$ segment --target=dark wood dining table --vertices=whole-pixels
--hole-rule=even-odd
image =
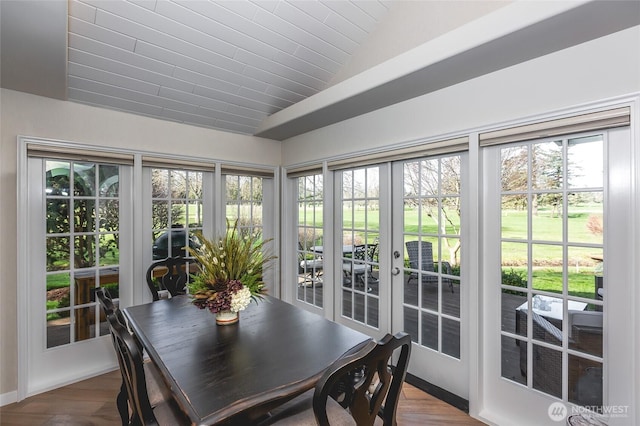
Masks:
[[[193,306],[188,296],[178,296],[171,299],[125,308],[123,312],[133,332],[138,338],[152,361],[159,369],[176,400],[195,425],[209,425],[221,423],[249,424],[267,414],[270,409],[314,387],[325,370],[341,356],[362,346],[371,337],[269,296],[240,312],[240,321],[234,325],[216,326],[214,315],[207,310],[201,310]]]

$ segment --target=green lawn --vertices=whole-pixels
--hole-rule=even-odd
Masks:
[[[550,292],[562,294],[562,272],[560,267],[549,267],[545,268],[532,268],[532,280],[531,289]],[[590,298],[594,298],[595,286],[594,272],[590,270],[576,271],[569,267],[567,279],[568,281],[568,294],[572,296]],[[522,282],[515,282],[512,280],[505,280],[503,276],[503,284],[526,287],[527,269],[524,267],[505,267],[504,270],[510,272],[512,271],[522,277]]]
[[[532,288],[536,290],[562,293],[562,274],[563,252],[561,244],[563,233],[563,219],[557,212],[541,207],[531,220],[532,239],[540,242],[532,245],[533,266],[532,273]],[[504,266],[526,274],[526,267],[528,263],[527,226],[528,217],[526,211],[516,210],[504,210],[502,217],[502,239],[522,239],[524,243],[510,242],[502,242],[502,262]],[[602,248],[570,246],[567,254],[569,294],[582,297],[593,297],[594,287],[594,269],[598,263],[590,256],[602,254]],[[589,229],[588,224],[592,216],[602,216],[602,205],[571,205],[567,219],[567,236],[569,243],[602,245],[602,235],[592,233]],[[379,231],[379,212],[375,210],[366,212],[364,208],[344,208],[343,213],[343,227],[360,230]],[[431,217],[423,216],[421,226],[419,226],[420,213],[418,209],[404,209],[404,233],[438,234],[437,223]],[[299,224],[322,226],[322,206],[315,206],[299,210]],[[453,210],[448,212],[453,221],[453,225],[447,223],[446,232],[454,235],[459,225],[459,219]],[[356,235],[364,236],[364,232],[356,231]]]

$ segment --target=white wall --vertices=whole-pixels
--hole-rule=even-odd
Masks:
[[[635,27],[533,60],[398,104],[288,139],[283,144],[283,165],[290,165],[421,139],[490,125],[631,93],[640,90],[640,27]]]
[[[30,136],[88,144],[215,159],[260,165],[277,166],[281,162],[280,142],[249,136],[228,133],[119,112],[2,89],[0,93],[0,203],[0,315],[0,396],[15,392],[17,385],[17,310],[16,301],[18,284],[16,276],[17,260],[15,248],[17,239],[16,185],[17,161],[17,136]]]

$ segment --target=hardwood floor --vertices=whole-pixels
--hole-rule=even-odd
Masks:
[[[0,408],[0,425],[5,426],[95,426],[118,425],[120,421],[115,404],[115,399],[121,383],[119,370],[28,398],[18,403],[11,404]],[[420,425],[453,425],[462,426],[483,424],[457,409],[423,392],[411,385],[405,383],[402,393],[397,418],[399,426]]]

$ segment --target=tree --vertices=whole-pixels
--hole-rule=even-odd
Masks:
[[[420,207],[423,213],[422,219],[429,218],[436,224],[441,234],[454,234],[460,236],[460,219],[461,211],[460,200],[461,178],[461,164],[459,155],[452,155],[446,157],[417,161],[406,162],[404,166],[404,186],[406,203],[411,206]],[[443,238],[442,240],[449,253],[449,261],[453,266],[459,263],[458,254],[461,247],[460,238]]]

